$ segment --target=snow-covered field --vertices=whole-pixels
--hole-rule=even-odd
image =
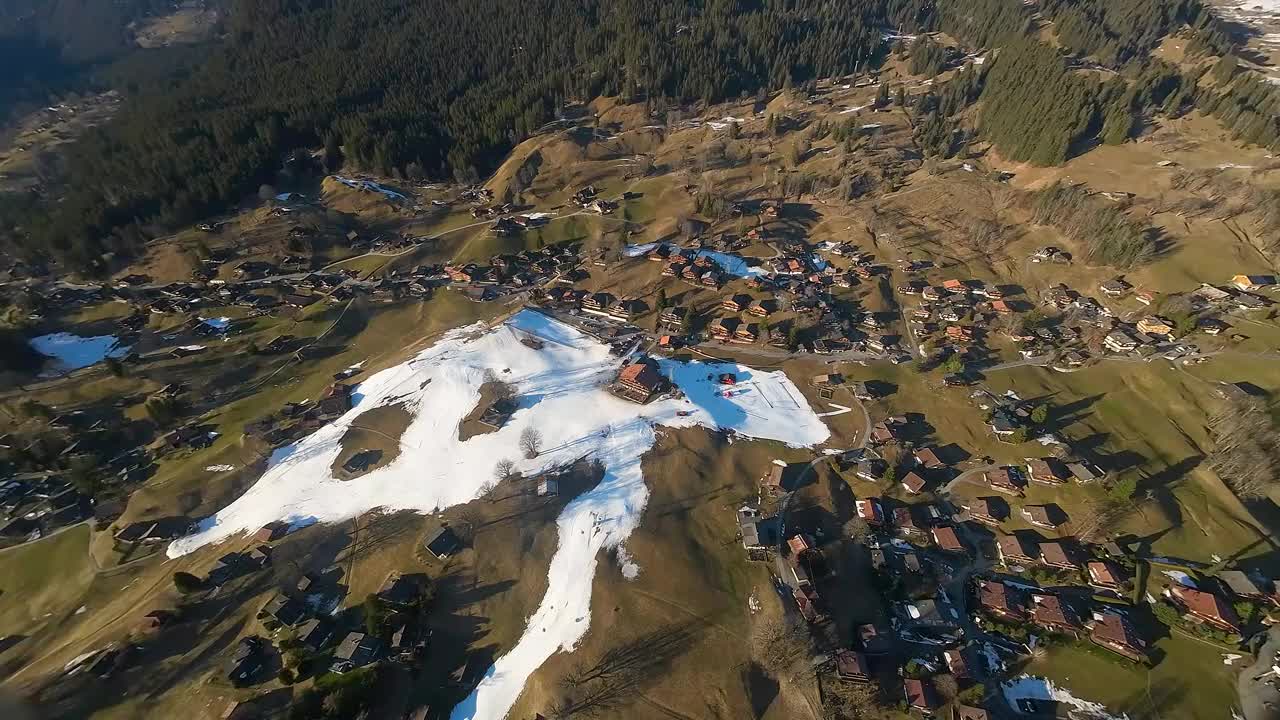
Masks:
[[[108,357],[118,358],[128,354],[129,347],[118,344],[117,337],[109,335],[84,337],[64,332],[33,337],[28,343],[38,352],[54,359],[53,373],[63,373],[90,366]]]
[[[471,696],[453,711],[452,720],[498,720],[505,717],[529,677],[553,653],[572,650],[589,626],[592,582],[602,550],[618,551],[627,578],[645,572],[629,559],[622,544],[639,522],[649,494],[641,470],[641,456],[655,444],[655,426],[723,428],[746,436],[779,440],[793,446],[813,446],[826,440],[830,433],[786,375],[727,364],[660,360],[662,372],[685,393],[685,399],[667,399],[640,406],[613,397],[604,390],[622,362],[602,344],[575,329],[533,311],[523,311],[493,330],[477,324],[448,333],[440,342],[406,362],[373,375],[357,387],[355,408],[300,442],[275,451],[266,473],[244,496],[201,524],[197,533],[171,543],[168,553],[175,557],[281,519],[297,524],[341,521],[375,508],[430,512],[474,499],[500,459],[510,458],[525,476],[587,456],[604,464],[604,477],[597,487],[572,501],[557,520],[559,543],[550,565],[547,591],[516,647],[498,659]],[[347,428],[371,408],[400,404],[413,416],[402,436],[400,454],[388,464],[350,482],[340,481],[329,472]],[[487,370],[518,387],[519,408],[501,430],[458,441],[458,423],[474,409]],[[543,435],[543,452],[529,461],[516,448],[526,427],[536,427]],[[719,372],[736,372],[739,381],[728,398],[714,379]],[[544,340],[543,350],[534,350],[519,341],[526,333]]]
[[[1128,720],[1128,715],[1112,715],[1103,704],[1077,698],[1067,690],[1058,686],[1045,678],[1024,675],[1002,683],[1002,690],[1007,702],[1016,708],[1018,699],[1029,699],[1056,703],[1073,708],[1070,717],[1080,720]]]

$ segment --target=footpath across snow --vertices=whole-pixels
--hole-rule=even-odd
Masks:
[[[660,360],[661,370],[686,396],[636,406],[604,391],[624,360],[610,354],[607,346],[573,328],[534,311],[523,311],[494,329],[479,324],[453,331],[414,358],[372,376],[356,388],[354,409],[301,441],[276,450],[263,477],[237,501],[201,523],[196,533],[173,542],[167,551],[172,558],[283,519],[295,525],[345,520],[374,509],[432,512],[476,498],[499,460],[511,459],[526,476],[585,457],[602,462],[605,471],[599,486],[571,501],[558,519],[558,547],[550,563],[547,592],[516,646],[500,657],[470,697],[454,710],[452,720],[500,720],[518,698],[528,677],[554,652],[571,650],[589,628],[591,587],[601,550],[617,550],[639,523],[649,494],[641,470],[641,457],[656,441],[655,426],[723,428],[750,437],[778,440],[792,446],[812,446],[827,440],[830,432],[782,372],[765,372],[733,364]],[[400,454],[392,461],[348,483],[338,479],[329,471],[340,451],[340,439],[359,417],[373,408],[400,404],[413,416],[401,439]],[[519,408],[500,430],[458,441],[458,425],[478,403],[487,370],[517,387]],[[536,427],[543,435],[543,451],[533,460],[523,458],[517,446],[526,427]],[[723,371],[737,374],[738,383],[727,398],[716,378]],[[533,349],[520,341],[529,334],[542,340],[542,349]],[[629,577],[645,570],[628,562]]]

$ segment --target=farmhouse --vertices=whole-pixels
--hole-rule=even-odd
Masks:
[[[643,404],[648,402],[665,387],[666,381],[658,371],[655,363],[647,358],[642,357],[623,367],[614,383],[610,388],[614,395],[636,403]]]
[[[960,540],[954,527],[948,526],[937,526],[932,529],[932,534],[934,542],[942,551],[953,553],[965,553],[966,549],[964,545]]]
[[[1066,470],[1059,461],[1053,458],[1027,460],[1027,474],[1032,482],[1049,485],[1055,485],[1064,483],[1066,479]]]
[[[908,472],[903,478],[901,485],[909,494],[916,495],[921,493],[926,485],[926,480],[914,472]]]
[[[427,550],[438,559],[442,560],[462,550],[462,541],[449,526],[444,525],[427,539],[424,544]]]
[[[849,682],[865,683],[870,682],[871,676],[868,664],[865,657],[862,653],[851,650],[841,650],[836,653],[836,666],[839,679]]]

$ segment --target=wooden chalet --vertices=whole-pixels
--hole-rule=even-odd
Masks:
[[[1165,592],[1166,596],[1184,613],[1184,617],[1190,621],[1209,625],[1225,632],[1238,633],[1240,622],[1233,608],[1216,594],[1174,583]]]
[[[979,609],[985,613],[1004,621],[1019,622],[1025,621],[1027,617],[1026,609],[1018,592],[1001,582],[991,580],[981,579],[977,581],[977,600]]]
[[[901,482],[902,487],[910,494],[917,495],[921,493],[925,487],[927,483],[924,478],[912,471],[907,473],[903,478]]]
[[[967,508],[970,518],[978,522],[988,525],[997,525],[1008,517],[1008,504],[1001,498],[988,496],[975,498],[969,501]]]
[[[997,535],[996,542],[997,554],[1001,563],[1005,565],[1014,564],[1031,564],[1036,562],[1040,556],[1040,551],[1033,543],[1029,543],[1017,534]]]
[[[1073,609],[1057,595],[1033,594],[1031,598],[1031,620],[1037,625],[1051,632],[1075,637],[1079,631],[1083,629],[1080,619]]]
[[[967,552],[966,546],[962,543],[954,527],[946,525],[937,526],[932,529],[932,535],[934,543],[944,552],[963,554]]]
[[[741,294],[737,294],[725,299],[721,305],[721,309],[727,312],[734,313],[738,313],[747,309],[752,304],[752,299],[749,295]]]
[[[1089,625],[1090,634],[1089,639],[1095,644],[1136,662],[1145,662],[1147,658],[1147,644],[1125,617],[1117,613],[1104,610],[1095,614]]]
[[[1009,467],[1004,467],[982,473],[984,482],[995,491],[1015,496],[1022,496],[1024,485],[1015,468]]]
[[[1090,584],[1096,587],[1111,590],[1119,590],[1125,579],[1122,569],[1116,564],[1106,560],[1095,560],[1087,563],[1086,568]]]
[[[1033,482],[1049,485],[1064,484],[1068,476],[1068,471],[1059,461],[1053,458],[1029,460],[1026,465],[1028,478]]]
[[[1040,561],[1047,566],[1060,569],[1079,570],[1079,563],[1075,560],[1073,550],[1065,543],[1057,541],[1040,542]]]

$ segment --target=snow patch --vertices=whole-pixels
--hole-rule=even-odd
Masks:
[[[84,337],[65,332],[60,332],[30,338],[29,345],[38,352],[54,360],[52,374],[65,373],[93,365],[107,358],[121,358],[129,352],[129,346],[121,345],[116,337],[111,335]]]
[[[629,553],[624,545],[618,545],[615,552],[617,560],[621,568],[621,572],[624,578],[628,580],[634,580],[639,576],[641,569]]]
[[[1176,570],[1166,570],[1162,573],[1185,587],[1194,588],[1198,588],[1198,587],[1194,580],[1185,572]]]
[[[219,464],[215,465],[206,466],[205,470],[209,472],[227,472],[236,470],[235,465]]]
[[[373,181],[356,179],[350,179],[334,174],[333,178],[337,181],[352,188],[365,191],[379,193],[385,196],[389,199],[396,200],[406,201],[409,199],[405,195],[385,187]]]
[[[712,259],[727,273],[736,277],[743,278],[764,276],[769,273],[765,268],[749,265],[745,259],[739,255],[703,249],[698,249],[695,257],[706,257]],[[622,252],[624,257],[638,257],[644,255],[657,248],[661,243],[648,243],[626,246]],[[678,252],[680,248],[674,245],[666,244],[674,252]]]
[[[479,323],[447,333],[438,343],[405,362],[372,375],[354,390],[354,408],[299,442],[276,449],[268,462],[268,470],[241,498],[199,524],[198,532],[170,543],[167,554],[174,558],[208,545],[251,532],[274,520],[284,520],[294,525],[345,520],[371,510],[432,512],[477,498],[498,459],[510,458],[526,478],[586,458],[602,463],[605,475],[596,487],[569,503],[557,520],[559,544],[550,564],[547,591],[518,643],[492,666],[471,695],[453,710],[452,720],[498,720],[505,716],[522,691],[527,678],[554,653],[572,651],[590,625],[592,584],[601,549],[616,551],[638,525],[648,497],[640,460],[656,441],[655,426],[719,429],[753,438],[773,439],[794,447],[810,447],[826,440],[830,433],[785,374],[752,369],[732,363],[659,361],[660,372],[681,389],[685,397],[661,399],[642,406],[620,400],[604,390],[623,362],[602,343],[541,313],[525,310],[495,329]],[[399,403],[413,416],[402,435],[398,458],[349,483],[335,478],[329,469],[341,450],[340,439],[365,411]],[[457,426],[476,406],[487,370],[499,370],[517,389],[518,409],[501,429],[459,441]],[[544,449],[538,457],[528,460],[517,450],[520,434],[530,426],[541,430]],[[729,371],[740,379],[731,397],[725,397],[714,378]],[[526,334],[544,340],[539,351],[519,341]]]
[[[230,317],[225,317],[211,318],[201,318],[202,323],[218,331],[224,331],[230,326]]]
[[[1006,700],[1016,708],[1018,700],[1035,700],[1043,702],[1054,702],[1074,708],[1080,714],[1072,716],[1085,720],[1127,720],[1128,715],[1112,715],[1103,704],[1087,701],[1076,697],[1069,691],[1056,685],[1047,679],[1025,675],[1003,683],[1001,687]]]

